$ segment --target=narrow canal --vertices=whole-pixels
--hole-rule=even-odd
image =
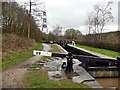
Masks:
[[[96,81],[105,88],[114,87],[119,88],[120,90],[120,78],[106,78],[108,77],[104,78],[106,77],[102,78],[103,77],[99,78],[96,78]],[[68,46],[66,47],[62,47],[69,52],[72,52],[73,54],[80,55],[84,55],[91,56],[91,54],[90,53],[86,53],[78,49],[74,49],[73,47]]]
[[[119,87],[120,89],[120,78],[96,78],[96,81],[105,88],[112,87],[117,87],[118,88]]]

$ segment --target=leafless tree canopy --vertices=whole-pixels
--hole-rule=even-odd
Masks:
[[[29,15],[29,11],[26,9],[22,7],[15,2],[3,2],[2,5],[2,11],[3,19],[2,17],[3,25],[3,34],[8,33],[13,33],[23,37],[28,37],[28,27],[30,22],[30,28],[29,35],[30,33],[29,37],[32,39],[36,39],[34,40],[39,41],[41,40],[40,36],[41,38],[42,33],[39,28],[35,21],[33,16],[30,14]]]
[[[113,2],[107,2],[109,3],[105,6],[100,5],[102,4],[98,4],[94,5],[94,11],[92,12],[88,15],[88,19],[87,23],[89,30],[89,34],[92,33],[103,33],[104,28],[106,24],[110,21],[113,21],[113,17],[111,11],[111,7],[110,7],[112,3]]]
[[[58,25],[57,25],[53,27],[53,29],[52,33],[57,36],[60,36],[62,32],[62,27]]]

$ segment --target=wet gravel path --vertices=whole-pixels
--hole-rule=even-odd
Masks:
[[[0,87],[5,88],[22,88],[23,84],[22,86],[23,83],[22,82],[24,78],[24,77],[28,71],[24,68],[25,66],[30,65],[38,61],[43,57],[41,56],[32,56],[34,57],[30,58],[27,60],[19,64],[13,66],[5,71],[1,73],[0,74],[0,78],[1,76],[0,80],[3,82],[1,82],[0,83],[2,83],[2,87],[1,85]],[[43,44],[44,48],[44,51],[49,51],[51,48],[49,45],[45,44]]]

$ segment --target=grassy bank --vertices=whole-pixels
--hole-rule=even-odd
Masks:
[[[87,46],[76,44],[77,47],[83,48],[87,50],[88,50],[99,53],[103,54],[107,56],[115,58],[119,56],[120,56],[120,52],[117,52],[110,50],[103,49],[91,47],[89,46]]]
[[[42,50],[43,48],[42,44],[38,44],[30,50],[19,53],[14,54],[4,60],[3,59],[2,65],[2,69],[3,71],[7,69],[13,65],[14,65],[26,60],[27,59],[33,56],[33,50],[36,49]]]
[[[27,88],[49,88],[47,89],[52,88],[80,88],[80,90],[84,90],[82,89],[85,88],[85,90],[90,90],[87,88],[90,88],[86,85],[73,83],[72,80],[69,79],[65,80],[56,81],[50,80],[48,78],[48,72],[45,70],[41,69],[39,70],[30,70],[28,74],[26,76],[24,82],[23,80],[24,84],[24,87]],[[49,51],[53,52],[57,52],[61,53],[64,51],[60,50],[60,49],[57,45],[53,44],[50,44],[50,45],[52,49]],[[47,58],[51,58],[49,57],[44,57],[44,59]],[[39,67],[41,66],[37,66],[35,67]]]
[[[52,49],[49,51],[59,53],[63,53],[65,52],[61,49],[55,44],[48,44],[50,45]]]
[[[49,44],[51,48],[52,49],[48,51],[50,52],[59,53],[63,53],[65,52],[61,49],[55,44]],[[44,59],[48,58],[46,59],[48,59],[52,58],[49,56],[43,56]]]
[[[65,80],[55,81],[49,80],[48,77],[47,71],[39,70],[35,70],[33,71],[34,70],[30,71],[26,78],[25,82],[24,80],[25,86],[23,87],[29,88],[27,87],[32,88],[88,88],[88,86],[82,84],[78,84],[74,83],[70,80],[69,79]],[[84,90],[89,90],[90,89],[86,89]],[[79,90],[83,90],[84,89],[81,89]]]

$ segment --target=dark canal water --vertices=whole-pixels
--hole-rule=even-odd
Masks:
[[[107,78],[96,78],[96,81],[105,88],[114,87],[118,88],[118,90],[120,90],[120,78],[109,78],[105,77]],[[84,52],[81,51],[81,50],[73,48],[69,46],[68,46],[63,49],[65,49],[69,52],[72,52],[73,54],[80,55],[85,55],[90,56],[88,55]],[[98,76],[101,75],[104,76],[105,75],[106,77],[107,73],[109,77],[109,73],[103,72],[105,73],[98,74]],[[116,74],[113,73],[112,75],[110,71],[110,77],[111,75],[114,76],[115,75],[116,77]],[[91,74],[93,77],[95,76]],[[96,77],[96,72],[95,75]],[[103,74],[104,75],[102,75],[102,74]]]
[[[120,78],[97,78],[96,81],[98,81],[99,85],[100,84],[105,88],[112,87],[116,87],[120,89]]]

